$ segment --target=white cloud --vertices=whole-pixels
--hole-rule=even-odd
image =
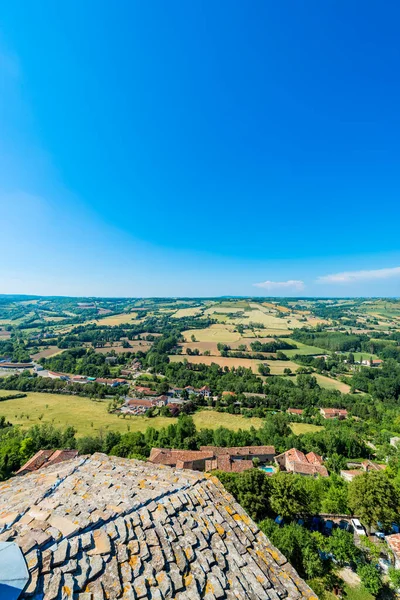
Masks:
[[[400,267],[396,267],[392,268],[386,268],[374,270],[367,270],[351,271],[321,276],[317,278],[317,283],[351,283],[356,282],[378,280],[391,278],[400,276]]]
[[[279,282],[272,281],[266,280],[268,281],[252,284],[256,287],[259,287],[268,290],[272,290],[287,289],[287,288],[300,291],[304,289],[305,286],[303,281],[299,280],[291,280]]]

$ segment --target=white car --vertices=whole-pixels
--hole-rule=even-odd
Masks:
[[[355,533],[360,536],[361,535],[366,535],[365,529],[364,528],[360,522],[359,520],[354,518],[355,519],[351,519],[351,522],[354,528]]]

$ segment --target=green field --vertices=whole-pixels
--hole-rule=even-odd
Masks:
[[[289,350],[282,350],[288,357],[292,357],[297,354],[302,355],[316,355],[320,354],[322,355],[329,354],[329,352],[323,349],[314,346],[310,346],[289,338],[287,338],[284,340],[297,346],[297,349]]]
[[[108,401],[93,401],[88,398],[56,394],[29,392],[25,398],[4,401],[0,402],[0,416],[4,415],[11,423],[26,429],[36,424],[51,424],[58,427],[74,426],[78,436],[89,435],[95,435],[101,431],[115,430],[123,433],[128,432],[143,431],[149,426],[159,429],[177,421],[173,418],[163,417],[148,418],[143,416],[122,418],[107,412]],[[262,419],[254,418],[248,419],[239,415],[232,415],[209,410],[199,412],[194,415],[194,420],[197,427],[215,429],[222,426],[237,430],[238,428],[248,429],[252,426],[261,427]],[[13,392],[1,390],[0,397],[12,394]]]
[[[299,435],[309,433],[314,433],[318,431],[324,430],[324,427],[311,424],[303,423],[292,423],[291,422],[290,427],[292,431],[295,435]]]

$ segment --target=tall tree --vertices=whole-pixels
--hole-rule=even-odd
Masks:
[[[377,525],[378,521],[385,527],[389,526],[398,516],[399,506],[399,494],[393,483],[385,473],[381,471],[379,472],[370,472],[356,477],[349,485],[349,506],[369,528],[372,525]]]

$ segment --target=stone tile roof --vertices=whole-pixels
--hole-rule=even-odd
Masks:
[[[16,477],[0,484],[0,541],[13,541],[20,546],[25,556],[30,573],[30,582],[21,597],[50,600],[154,599],[196,600],[249,599],[269,600],[311,598],[313,593],[254,523],[217,480],[192,471],[181,471],[144,462],[95,454],[90,457],[79,457],[21,477]]]

